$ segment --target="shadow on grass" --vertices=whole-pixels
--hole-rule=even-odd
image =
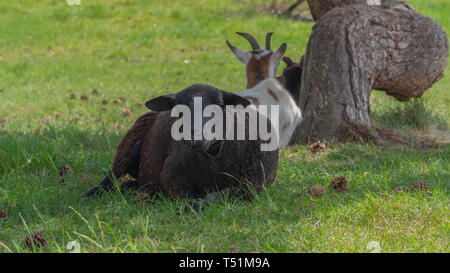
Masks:
[[[448,120],[440,113],[430,107],[426,99],[420,98],[415,98],[407,102],[400,102],[393,99],[383,100],[381,103],[376,100],[372,103],[373,109],[371,114],[381,138],[385,139],[388,145],[418,148],[425,150],[432,148],[444,148],[450,144],[450,138]]]
[[[91,187],[97,185],[110,167],[116,146],[123,133],[103,130],[81,129],[75,126],[64,126],[60,128],[51,128],[40,133],[0,133],[0,207],[9,213],[8,221],[0,222],[0,240],[13,249],[24,250],[10,242],[21,242],[29,229],[33,231],[42,230],[56,246],[63,249],[67,241],[77,238],[85,245],[89,245],[93,251],[109,251],[116,248],[115,237],[139,238],[149,236],[167,244],[179,244],[178,240],[185,240],[185,249],[199,251],[187,238],[198,238],[199,234],[209,235],[213,243],[208,247],[212,249],[219,229],[229,244],[239,243],[245,249],[265,248],[255,243],[264,238],[270,242],[270,247],[281,251],[290,249],[283,240],[275,240],[280,236],[284,236],[285,228],[295,228],[298,223],[311,219],[316,212],[317,206],[323,210],[319,215],[332,215],[334,209],[366,201],[368,192],[384,193],[386,184],[397,184],[422,178],[431,182],[432,187],[438,185],[440,173],[424,169],[410,170],[415,166],[431,166],[432,162],[446,161],[449,154],[438,151],[426,153],[415,150],[380,151],[376,146],[351,144],[331,146],[325,155],[314,160],[280,161],[277,181],[252,202],[233,201],[224,203],[217,203],[199,213],[179,214],[179,208],[186,205],[186,201],[162,198],[146,204],[134,194],[113,192],[94,199],[84,199],[83,195]],[[306,190],[313,182],[325,185],[337,174],[347,176],[351,184],[349,191],[343,195],[329,190],[321,200],[315,200],[306,194]],[[61,183],[57,168],[62,164],[73,167],[73,173],[65,177],[65,183]],[[372,178],[366,178],[365,173],[369,173]]]
[[[73,167],[80,168],[86,164],[85,160],[89,158],[95,160],[96,155],[102,157],[113,154],[123,132],[112,132],[101,128],[97,130],[81,129],[77,126],[73,126],[69,124],[61,127],[50,127],[38,132],[22,132],[18,131],[10,132],[0,131],[0,174],[4,174],[9,171],[24,171],[24,173],[33,173],[45,169],[49,171],[56,171],[59,164],[66,162],[72,162]]]
[[[422,98],[415,98],[407,102],[402,102],[391,100],[376,105],[377,111],[372,112],[372,115],[376,122],[384,127],[400,129],[406,127],[417,130],[423,130],[432,127],[442,130],[448,130],[448,121],[441,115],[428,105],[426,100]]]

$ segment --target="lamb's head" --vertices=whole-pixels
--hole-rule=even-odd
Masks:
[[[283,43],[277,51],[273,52],[270,44],[270,40],[273,33],[271,32],[267,33],[266,38],[266,45],[264,49],[260,48],[259,44],[254,37],[247,33],[243,33],[237,32],[237,34],[242,36],[248,40],[252,47],[252,51],[246,52],[234,46],[227,41],[227,45],[239,60],[246,65],[247,89],[251,88],[263,80],[269,78],[275,78],[278,66],[286,50],[286,43]]]
[[[284,68],[282,75],[278,79],[285,87],[291,94],[294,98],[295,102],[298,103],[299,96],[300,92],[303,60],[303,56],[299,63],[294,62],[288,57],[283,57],[283,61],[288,65]]]
[[[184,131],[182,137],[182,141],[186,144],[210,158],[216,158],[220,157],[222,151],[223,139],[212,138],[203,135],[203,130],[208,121],[215,117],[214,111],[208,118],[205,109],[209,106],[214,105],[219,107],[211,107],[208,109],[218,109],[223,112],[226,105],[241,105],[246,108],[250,103],[248,100],[235,94],[223,91],[211,86],[202,84],[195,84],[177,93],[160,96],[149,101],[144,105],[152,111],[172,111],[172,114],[182,114],[182,118],[179,119]]]

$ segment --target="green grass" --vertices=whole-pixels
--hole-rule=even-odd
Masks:
[[[116,146],[123,135],[137,117],[146,112],[145,108],[135,105],[161,94],[178,91],[194,83],[207,83],[229,91],[241,90],[245,87],[244,68],[226,47],[225,39],[244,49],[249,47],[245,40],[234,34],[235,30],[249,32],[262,39],[267,31],[274,31],[272,46],[288,43],[287,55],[297,59],[303,54],[313,23],[294,21],[264,13],[260,1],[169,1],[116,0],[112,1],[83,1],[81,6],[68,6],[63,0],[29,1],[0,1],[0,124],[0,199],[0,208],[8,213],[8,219],[0,219],[0,252],[66,252],[67,242],[78,240],[83,252],[365,252],[370,241],[379,241],[382,252],[449,252],[450,231],[449,214],[450,148],[446,146],[425,151],[415,147],[382,148],[367,144],[329,144],[324,154],[312,155],[306,146],[296,146],[282,152],[276,182],[253,202],[236,202],[215,204],[199,213],[179,215],[178,207],[184,204],[181,200],[162,199],[145,206],[132,194],[109,194],[95,200],[85,200],[80,197],[101,179],[110,167]],[[423,100],[400,104],[378,91],[372,97],[372,109],[377,123],[395,130],[427,134],[430,128],[442,136],[448,136],[450,79],[447,75],[425,93]],[[411,4],[420,12],[434,19],[450,33],[449,3],[445,0],[412,0]],[[321,198],[313,199],[305,191],[313,184],[328,185],[336,175],[345,175],[350,182],[350,190],[341,194],[328,190]],[[428,181],[432,189],[429,193],[417,192],[390,193],[398,185],[409,185],[418,180]],[[23,243],[26,235],[38,231],[47,238],[48,246],[27,250]],[[75,171],[61,185],[57,167],[62,164],[71,166]],[[124,107],[134,112],[131,118],[122,114]],[[127,99],[121,104],[111,103],[120,97]],[[89,95],[89,101],[79,100],[82,94]],[[98,88],[100,95],[91,94],[92,88]],[[77,94],[78,99],[69,98],[71,93]],[[102,105],[103,98],[110,104]]]

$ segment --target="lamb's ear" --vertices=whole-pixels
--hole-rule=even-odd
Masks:
[[[148,101],[145,103],[146,107],[153,111],[159,111],[157,112],[164,111],[168,111],[172,109],[175,105],[175,100],[176,94],[167,94],[169,95],[164,95],[153,99]]]
[[[283,43],[277,51],[272,54],[270,58],[272,63],[273,64],[278,65],[282,59],[286,50],[287,46],[286,43]]]
[[[223,96],[223,100],[226,106],[227,105],[241,105],[245,107],[251,104],[248,100],[238,95],[231,93],[223,91],[222,90]]]

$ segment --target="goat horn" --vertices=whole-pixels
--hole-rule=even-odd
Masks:
[[[282,60],[286,63],[287,66],[290,66],[294,64],[294,63],[291,58],[285,56]]]
[[[235,52],[236,48],[235,46],[234,46],[230,43],[229,42],[227,39],[226,42],[229,48],[234,52]]]
[[[268,32],[266,35],[266,49],[271,50],[271,43],[270,39],[271,41],[271,37],[273,33],[274,32]]]
[[[253,49],[253,50],[260,49],[260,47],[258,43],[254,37],[247,33],[235,32],[239,35],[247,39],[251,45]]]

